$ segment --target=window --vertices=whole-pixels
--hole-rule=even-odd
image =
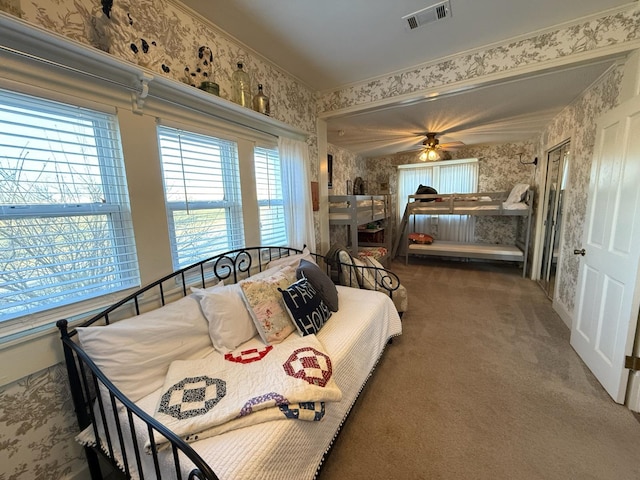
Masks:
[[[400,223],[406,207],[408,196],[415,193],[420,184],[433,187],[440,193],[473,193],[477,191],[478,181],[478,166],[477,159],[465,159],[422,164],[402,165],[398,167],[398,223]],[[417,215],[411,221],[412,229],[415,221],[415,231],[430,234],[441,240],[464,242],[474,242],[475,217],[466,215]]]
[[[118,127],[115,116],[0,90],[0,272],[0,322],[85,300],[139,285],[139,276]]]
[[[183,268],[206,257],[244,246],[244,238],[237,144],[235,142],[161,126],[158,130],[158,134],[173,262],[174,268]]]
[[[259,211],[260,225],[261,245],[270,246],[282,246],[288,244],[284,207],[282,183],[281,163],[279,158],[277,149],[267,149],[257,147],[254,152],[256,188]]]

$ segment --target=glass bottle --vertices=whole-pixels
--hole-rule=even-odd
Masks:
[[[243,69],[243,64],[239,61],[237,64],[238,69],[232,74],[233,101],[238,104],[245,107],[251,107],[251,96],[250,77]]]
[[[270,108],[269,99],[263,92],[263,85],[258,83],[258,92],[253,98],[253,110],[268,116],[270,115]]]

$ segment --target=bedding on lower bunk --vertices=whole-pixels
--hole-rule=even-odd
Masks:
[[[270,403],[261,398],[256,403],[265,408],[253,412],[249,401],[244,415],[227,422],[216,420],[209,430],[204,426],[179,432],[213,469],[220,479],[312,479],[351,407],[379,359],[389,339],[401,333],[400,319],[391,299],[383,293],[337,286],[340,309],[331,316],[316,335],[301,337],[295,332],[271,349],[256,336],[225,355],[212,348],[201,355],[204,360],[178,361],[179,374],[170,370],[164,377],[148,380],[164,385],[135,402],[146,412],[156,416],[165,396],[178,405],[185,399],[192,402],[189,409],[196,410],[208,400],[202,384],[196,385],[186,397],[168,391],[181,381],[179,377],[190,378],[188,363],[192,362],[200,368],[194,371],[195,379],[202,374],[202,362],[220,366],[230,359],[251,363],[251,359],[272,357],[279,364],[288,351],[314,351],[312,362],[301,358],[292,359],[290,363],[307,372],[311,377],[322,378],[330,388],[309,402],[298,402],[306,397],[290,394],[294,402],[286,401],[276,395],[269,396]],[[132,478],[153,477],[156,470],[148,433],[142,421],[134,420],[136,445],[131,441],[132,433],[126,418],[121,418],[121,427],[124,432],[126,457],[132,459],[139,451],[143,464],[143,472],[131,471]],[[159,469],[173,472],[174,461],[170,450],[156,447]],[[86,445],[95,445],[94,427],[90,426],[78,436],[78,441]],[[269,393],[274,379],[264,378],[259,381],[255,397]],[[112,433],[114,455],[121,466],[124,461],[121,446]],[[193,467],[189,460],[180,453],[181,471],[185,479]],[[116,422],[111,414],[106,419],[110,432],[116,432]],[[105,436],[102,422],[98,421],[97,430],[103,441]],[[235,399],[234,409],[242,403],[242,399]],[[251,396],[249,387],[245,385],[246,395]],[[205,432],[200,438],[199,428]],[[329,363],[331,374],[327,379]],[[120,408],[121,417],[126,416]]]

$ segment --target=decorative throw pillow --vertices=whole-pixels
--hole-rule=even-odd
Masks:
[[[213,289],[201,297],[200,302],[203,312],[208,321],[210,337],[214,347],[222,353],[227,353],[255,336],[257,332],[254,322],[244,302],[241,288],[238,283]]]
[[[295,270],[291,267],[285,267],[274,274],[270,277],[255,281],[251,277],[240,282],[244,300],[260,336],[266,344],[279,343],[296,329],[285,309],[282,297],[277,288],[284,289],[296,281]]]
[[[332,280],[314,263],[309,262],[305,259],[302,259],[296,271],[296,278],[300,279],[304,278],[308,279],[330,310],[334,312],[338,312],[338,295],[336,287]]]
[[[282,295],[285,307],[301,336],[318,333],[331,315],[331,311],[308,279],[303,278],[285,289],[279,289]]]
[[[338,259],[340,263],[340,266],[342,278],[342,285],[355,288],[360,288],[358,281],[357,273],[351,256],[346,250],[341,250],[338,254]]]
[[[434,240],[432,236],[428,234],[422,233],[410,233],[408,236],[409,240],[414,243],[419,244],[432,244]]]

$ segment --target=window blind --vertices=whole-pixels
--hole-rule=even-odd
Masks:
[[[140,281],[117,120],[112,115],[15,93],[0,90],[0,322],[85,300],[139,285]],[[39,322],[29,322],[30,328]]]
[[[288,244],[284,207],[282,181],[281,164],[277,149],[270,149],[255,147],[254,154],[256,188],[259,211],[260,224],[261,244],[267,246],[282,246]]]
[[[174,268],[182,268],[210,256],[244,246],[244,235],[237,144],[232,141],[163,126],[158,126],[158,135],[172,254]]]

